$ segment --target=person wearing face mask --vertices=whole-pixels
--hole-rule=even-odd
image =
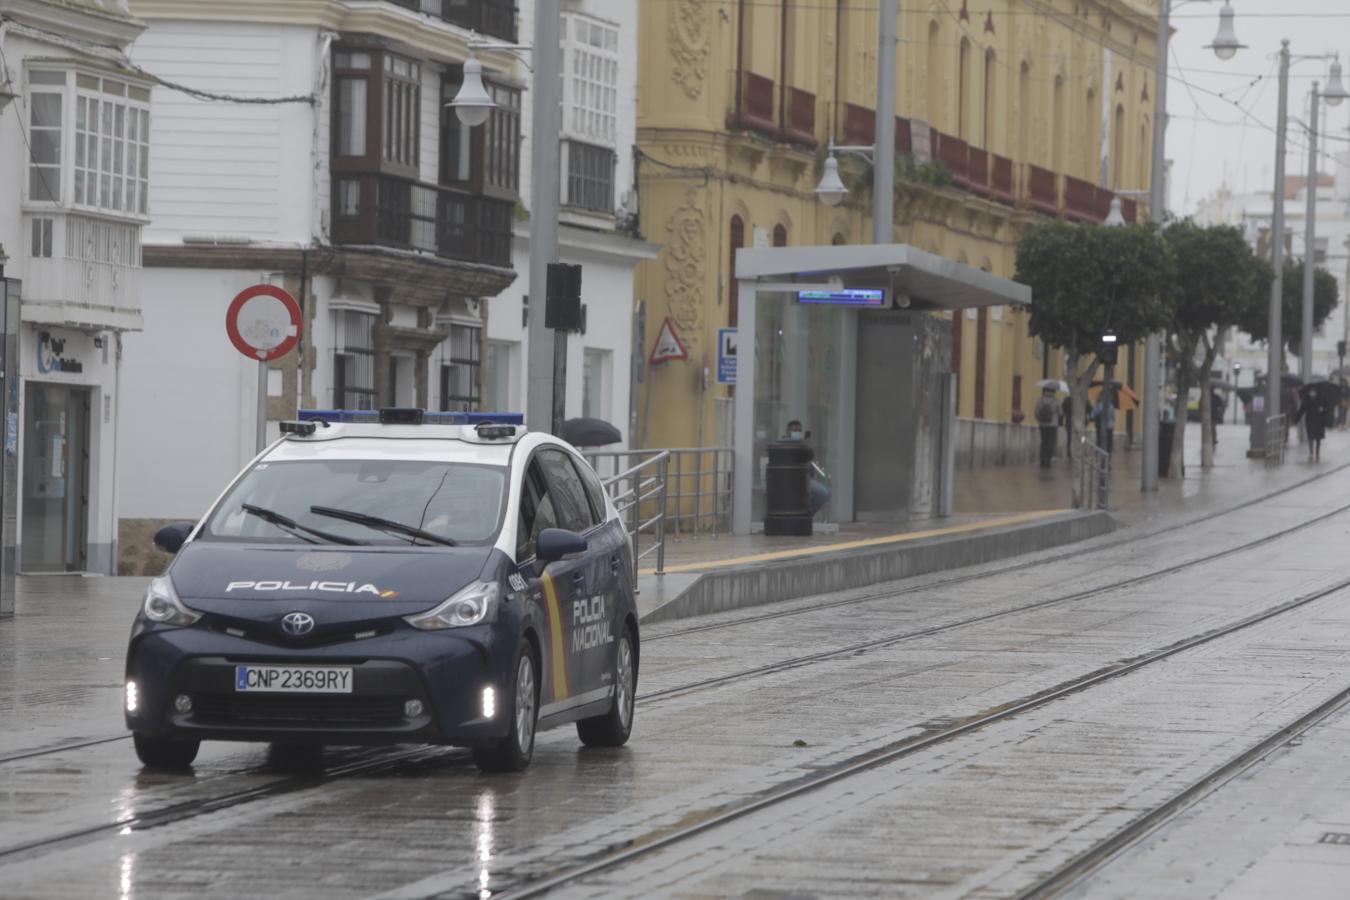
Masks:
[[[814,462],[814,452],[809,452],[810,463],[812,472],[808,483],[809,495],[809,507],[810,512],[813,518],[831,497],[830,489],[824,480],[827,476],[822,468]],[[808,435],[799,419],[787,422],[783,440],[804,442]]]

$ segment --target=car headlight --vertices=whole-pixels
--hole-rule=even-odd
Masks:
[[[432,610],[404,618],[413,627],[423,630],[435,630],[467,626],[496,621],[500,587],[494,582],[475,582],[462,589]]]
[[[169,576],[160,576],[151,581],[144,598],[142,612],[147,619],[153,622],[175,626],[185,626],[193,624],[201,618],[201,614],[185,607],[177,595]]]

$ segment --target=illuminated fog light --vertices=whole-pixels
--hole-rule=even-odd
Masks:
[[[185,714],[191,712],[193,706],[191,698],[185,694],[180,694],[175,698],[174,707],[177,712]]]
[[[413,718],[422,714],[423,710],[423,704],[420,700],[412,699],[405,702],[404,708],[405,716],[409,718]]]
[[[136,681],[128,681],[126,684],[125,697],[125,705],[127,713],[135,713],[138,709],[139,704],[138,691],[138,687]]]
[[[496,708],[495,687],[488,686],[483,689],[482,696],[482,715],[484,718],[491,719],[495,717]]]

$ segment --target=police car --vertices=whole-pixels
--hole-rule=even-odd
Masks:
[[[519,771],[530,763],[537,730],[574,722],[584,745],[624,745],[632,729],[639,651],[631,546],[618,514],[591,467],[571,446],[547,434],[526,433],[523,426],[410,410],[382,410],[375,421],[337,411],[314,412],[282,425],[283,436],[240,473],[199,523],[168,525],[155,536],[159,547],[176,555],[164,574],[151,582],[132,630],[126,665],[125,718],[143,764],[174,769],[191,764],[202,740],[269,741],[287,744],[430,743],[468,746],[482,770]]]

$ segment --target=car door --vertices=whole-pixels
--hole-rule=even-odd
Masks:
[[[612,682],[613,622],[613,577],[609,560],[612,553],[570,454],[563,450],[548,448],[539,451],[538,456],[560,526],[587,537],[588,549],[580,559],[569,561],[565,588],[570,598],[570,630],[567,635],[568,671],[571,677],[574,697],[586,697],[587,701],[601,698]]]

